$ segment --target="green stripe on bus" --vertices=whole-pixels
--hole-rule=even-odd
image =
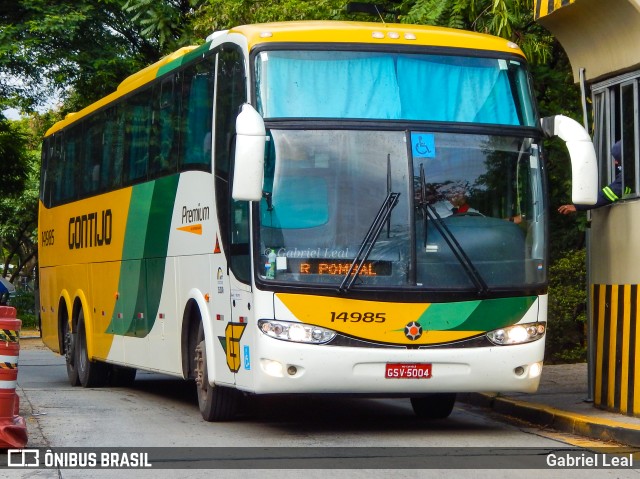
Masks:
[[[183,56],[160,67],[157,72],[156,77],[159,77],[187,63],[196,58],[200,57],[210,49],[210,42],[208,42],[189,52]]]
[[[119,296],[115,306],[113,316],[107,332],[112,334],[142,337],[146,336],[153,326],[160,302],[173,209],[180,175],[173,175],[152,182],[134,186],[132,192],[123,250],[123,257],[118,288]]]
[[[519,297],[469,301],[456,303],[435,303],[430,305],[418,321],[425,330],[444,331],[488,331],[514,324],[521,320],[524,315],[535,301],[537,296],[529,296],[527,297]]]
[[[152,208],[149,217],[149,224],[147,230],[147,236],[145,244],[145,253],[147,274],[146,289],[147,311],[147,327],[144,336],[150,331],[156,318],[161,298],[169,239],[171,235],[170,230],[172,217],[179,179],[179,175],[174,175],[156,180],[154,193],[151,204]]]
[[[444,331],[454,329],[465,322],[482,301],[478,300],[476,301],[470,301],[454,303],[435,303],[431,304],[418,320],[421,326],[426,330]]]

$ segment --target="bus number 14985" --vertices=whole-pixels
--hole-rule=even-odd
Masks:
[[[385,322],[386,318],[386,313],[382,312],[375,313],[373,312],[350,312],[352,313],[344,312],[331,312],[331,322],[343,321],[344,322],[372,322],[381,323]]]

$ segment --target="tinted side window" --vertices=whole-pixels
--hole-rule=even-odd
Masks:
[[[225,46],[218,52],[218,61],[215,124],[215,171],[216,201],[223,246],[230,261],[230,267],[239,280],[250,282],[249,226],[248,204],[242,204],[232,201],[231,194],[233,163],[233,140],[235,133],[235,121],[241,106],[246,100],[246,76],[243,55],[239,48],[232,46]]]
[[[181,162],[180,171],[195,169],[207,171],[211,171],[211,157],[213,101],[215,84],[215,56],[211,55],[187,68],[184,72],[182,83],[182,133]]]
[[[147,174],[147,168],[149,161],[149,143],[150,129],[152,114],[152,89],[147,89],[136,94],[125,102],[126,129],[125,144],[125,169],[124,171],[126,183],[131,184],[146,180]]]
[[[80,124],[67,130],[64,135],[63,152],[61,175],[59,179],[60,189],[60,201],[67,201],[77,199],[77,188],[82,180],[81,175],[81,171],[78,165],[81,154],[81,149],[82,129]]]
[[[154,88],[154,111],[151,134],[149,173],[149,178],[155,178],[176,172],[179,141],[179,103],[176,99],[175,84],[175,75],[171,75]]]

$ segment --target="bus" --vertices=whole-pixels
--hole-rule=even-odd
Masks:
[[[580,0],[552,4],[539,0],[535,0],[535,18],[557,37],[569,57],[575,80],[582,87],[585,124],[591,126],[598,162],[599,188],[611,184],[620,170],[623,193],[617,202],[588,212],[587,244],[588,300],[588,335],[589,397],[597,407],[621,414],[640,417],[640,343],[638,323],[640,316],[640,282],[639,257],[635,241],[636,232],[640,231],[640,76],[640,12],[636,1],[612,0],[608,2],[591,2]],[[611,154],[611,147],[621,141],[621,160],[619,166]],[[586,42],[584,32],[590,32]]]
[[[184,48],[124,80],[112,94],[55,124],[44,136],[39,219],[39,269],[43,342],[66,359],[69,383],[86,387],[131,384],[138,369],[172,375],[195,383],[200,411],[206,421],[232,420],[243,394],[315,394],[410,398],[414,412],[421,418],[447,418],[459,392],[536,391],[541,374],[547,318],[547,213],[541,140],[549,134],[564,139],[572,159],[574,202],[595,203],[597,174],[592,142],[580,124],[562,116],[539,119],[525,57],[517,45],[504,39],[452,29],[410,25],[318,21],[248,25],[213,33],[202,46]],[[456,201],[460,209],[442,209]]]

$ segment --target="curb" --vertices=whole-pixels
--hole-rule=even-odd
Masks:
[[[518,418],[539,426],[551,428],[563,432],[604,441],[613,441],[629,446],[640,447],[640,426],[612,420],[588,416],[564,411],[545,405],[520,401],[492,394],[482,393],[458,394],[458,400],[472,405],[491,409],[499,414]]]

